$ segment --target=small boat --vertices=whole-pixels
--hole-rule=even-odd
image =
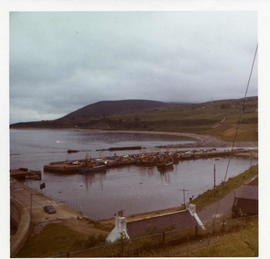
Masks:
[[[78,150],[70,149],[69,150],[68,148],[67,153],[75,153],[80,152]]]
[[[88,167],[80,167],[79,169],[79,173],[83,173],[94,172],[105,171],[107,167],[105,166],[107,165],[98,165],[100,166]]]

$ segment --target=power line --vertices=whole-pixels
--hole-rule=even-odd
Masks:
[[[248,79],[246,87],[241,109],[236,127],[236,130],[234,138],[232,144],[231,151],[233,150],[237,138],[239,127],[242,117],[242,115],[244,112],[246,102],[246,98],[248,91],[252,74],[253,72],[255,62],[257,54],[258,47],[258,43],[256,46],[256,47],[252,63]],[[218,200],[215,213],[215,217],[213,219],[213,224],[215,224],[216,218],[217,218],[220,205],[220,200]],[[228,163],[226,169],[225,175],[224,178],[224,182],[225,182],[227,177],[228,171],[230,165],[231,159],[231,157],[229,157]]]
[[[242,118],[242,116],[244,112],[246,101],[246,99],[250,83],[251,77],[252,76],[254,67],[257,54],[258,46],[258,44],[257,44],[254,55],[250,71],[246,87],[244,97],[242,103],[241,111],[239,115],[238,121],[236,125],[236,128],[235,135],[233,139],[231,150],[232,151],[235,146],[236,141],[238,134],[239,128]],[[231,158],[231,156],[228,161],[228,163],[226,169],[224,178],[224,182],[226,181],[229,167],[230,166]]]

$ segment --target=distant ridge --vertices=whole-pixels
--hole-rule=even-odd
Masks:
[[[129,100],[107,101],[103,101],[97,102],[93,104],[90,104],[70,113],[59,119],[59,120],[68,119],[76,119],[88,117],[102,117],[111,115],[115,114],[119,114],[139,112],[143,111],[143,110],[156,108],[169,105],[170,104],[168,104],[164,102],[148,100],[138,100],[134,99],[136,100]]]

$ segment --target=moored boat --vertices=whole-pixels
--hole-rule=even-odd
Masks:
[[[80,165],[79,166],[79,161],[74,161],[76,162],[54,162],[44,166],[44,171],[47,172],[64,173],[77,173],[79,169]]]

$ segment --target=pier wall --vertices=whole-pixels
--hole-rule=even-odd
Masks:
[[[31,228],[31,216],[29,210],[23,206],[17,201],[13,198],[11,198],[10,211],[10,215],[12,222],[16,223],[17,230],[15,234],[11,236],[10,244],[11,242],[10,249],[11,257],[15,257],[16,255],[23,246],[28,238]]]

